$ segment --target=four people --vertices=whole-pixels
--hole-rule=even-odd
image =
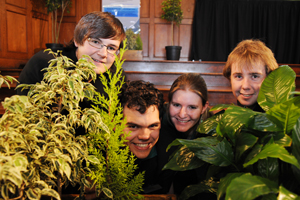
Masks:
[[[195,184],[204,178],[204,168],[182,172],[162,171],[163,166],[168,162],[170,155],[174,152],[175,147],[166,152],[168,145],[177,138],[186,139],[194,139],[202,136],[195,130],[208,110],[208,95],[206,83],[200,74],[186,73],[177,78],[172,85],[169,94],[169,101],[164,112],[164,103],[162,94],[153,84],[142,81],[135,81],[124,83],[124,89],[120,97],[124,115],[127,121],[127,126],[124,131],[128,133],[128,145],[132,153],[137,156],[138,172],[145,171],[145,183],[143,188],[145,193],[174,193],[179,195],[187,185]],[[89,55],[96,67],[94,71],[98,74],[105,73],[109,69],[113,74],[115,70],[114,61],[125,38],[125,33],[121,22],[110,13],[100,12],[92,12],[82,17],[75,29],[73,41],[63,49],[62,54],[70,58],[75,62],[84,55]],[[223,71],[224,76],[230,80],[233,93],[237,100],[237,104],[258,111],[262,111],[257,102],[257,98],[260,87],[265,77],[272,71],[279,67],[271,50],[262,42],[258,40],[243,40],[230,54]],[[19,77],[20,84],[34,84],[43,80],[43,73],[42,69],[47,67],[49,61],[53,58],[51,54],[41,51],[34,55],[27,63]],[[103,93],[103,85],[98,78],[94,84],[98,92]],[[29,91],[18,89],[17,94],[25,95]]]

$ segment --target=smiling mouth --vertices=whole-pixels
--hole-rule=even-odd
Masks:
[[[181,123],[186,123],[190,121],[188,120],[184,120],[176,119]]]
[[[241,94],[245,97],[250,97],[254,94]]]
[[[136,146],[142,147],[146,147],[150,144],[146,144],[134,143]]]
[[[103,63],[101,61],[96,59],[92,58],[93,61],[100,63]]]

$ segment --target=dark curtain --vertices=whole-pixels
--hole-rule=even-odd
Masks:
[[[300,1],[276,1],[226,0],[196,0],[195,7],[195,12],[193,22],[191,53],[190,60],[215,61],[226,61],[227,57],[239,42],[245,39],[259,39],[265,43],[273,52],[278,63],[295,64],[300,64]]]

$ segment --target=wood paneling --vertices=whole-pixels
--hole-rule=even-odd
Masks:
[[[9,4],[20,7],[25,8],[26,6],[27,1],[31,1],[29,0],[6,0],[6,3]]]
[[[6,14],[7,20],[7,50],[10,52],[18,52],[27,53],[27,26],[26,15],[21,14],[12,12],[7,10]]]
[[[72,23],[63,23],[61,27],[60,34],[60,40],[59,38],[60,43],[64,44],[68,44],[71,40],[73,38],[75,26],[76,26],[76,22]]]
[[[46,48],[45,44],[49,41],[49,25],[47,20],[36,18],[32,18],[32,35],[29,36],[29,37],[33,42],[33,48],[36,49]]]

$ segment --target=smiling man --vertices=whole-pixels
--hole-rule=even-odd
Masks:
[[[109,69],[113,75],[116,69],[114,65],[115,57],[119,54],[119,50],[123,45],[123,41],[126,37],[122,23],[113,15],[107,12],[94,11],[85,15],[80,19],[75,28],[73,38],[67,46],[62,49],[62,54],[73,60],[75,64],[84,55],[90,56],[95,66],[95,71],[97,74],[104,73]],[[19,77],[19,84],[34,84],[42,81],[45,71],[41,71],[48,66],[50,60],[54,58],[53,55],[42,50],[31,57],[23,69]],[[103,90],[103,84],[99,78],[94,82],[92,82],[98,92],[105,94]],[[20,89],[17,89],[17,94],[22,95],[26,95],[29,91]],[[85,102],[80,106],[85,107],[90,107],[90,102]]]
[[[164,108],[163,105],[164,104],[163,95],[158,89],[156,89],[152,83],[141,81],[132,81],[124,84],[122,93],[120,98],[123,108],[123,114],[127,121],[127,127],[125,128],[125,132],[130,134],[127,137],[127,143],[131,151],[137,158],[136,163],[138,167],[137,173],[145,171],[144,179],[145,178],[143,189],[145,193],[151,193],[160,189],[160,187],[157,183],[158,178],[157,157],[156,144],[159,138],[159,134],[161,126],[161,120]]]
[[[279,67],[278,65],[272,51],[262,42],[258,40],[244,40],[238,44],[234,50],[229,55],[225,66],[223,70],[223,75],[231,82],[231,86],[233,94],[236,97],[238,105],[249,108],[255,111],[264,112],[262,108],[257,104],[257,99],[261,85],[264,80],[269,73]]]

